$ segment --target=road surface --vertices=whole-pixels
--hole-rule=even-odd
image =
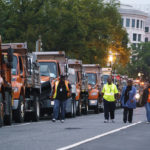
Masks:
[[[42,121],[38,122],[34,122],[19,124],[15,124],[11,126],[6,126],[0,129],[0,150],[54,150],[58,149],[63,150],[67,149],[78,150],[99,150],[97,149],[106,150],[139,150],[137,149],[149,150],[150,144],[149,140],[150,138],[150,124],[146,124],[145,109],[143,108],[137,108],[134,112],[133,123],[131,124],[128,123],[124,124],[122,120],[122,116],[123,110],[121,109],[116,110],[116,114],[115,123],[104,123],[104,118],[103,113],[97,114],[83,115],[83,116],[65,120],[65,124],[58,121],[54,123],[50,120]]]

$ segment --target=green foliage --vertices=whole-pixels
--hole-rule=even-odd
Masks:
[[[65,51],[68,56],[72,58],[82,59],[84,63],[100,63],[101,65],[105,65],[107,61],[108,50],[111,48],[113,52],[117,52],[120,56],[118,62],[125,64],[128,62],[129,54],[129,50],[127,47],[128,40],[126,32],[122,29],[121,24],[121,18],[119,13],[117,9],[119,5],[116,0],[112,0],[108,3],[104,3],[104,0],[12,0],[7,4],[0,0],[0,22],[1,20],[0,32],[3,37],[3,42],[22,42],[27,41],[30,51],[35,51],[35,43],[39,35],[41,35],[43,44],[43,51]],[[126,59],[121,59],[124,57]]]
[[[148,43],[143,43],[138,45],[138,46],[133,52],[133,56],[130,64],[127,65],[127,68],[129,76],[136,77],[134,78],[138,77],[138,74],[139,72],[143,74],[142,78],[144,79],[142,80],[148,80],[150,77],[150,42],[146,42]]]

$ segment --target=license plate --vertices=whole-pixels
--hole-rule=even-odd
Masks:
[[[91,104],[95,104],[97,102],[95,100],[91,100]]]
[[[54,101],[51,101],[51,105],[54,105]]]

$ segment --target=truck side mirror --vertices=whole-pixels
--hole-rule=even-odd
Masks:
[[[8,61],[10,64],[13,60],[13,54],[14,50],[11,48],[10,47],[7,51],[8,55]]]
[[[12,65],[13,61],[13,54],[14,50],[11,48],[10,47],[7,51],[8,57],[7,59],[8,63],[8,67],[9,65],[12,69],[13,63]]]

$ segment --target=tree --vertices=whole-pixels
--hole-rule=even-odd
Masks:
[[[143,74],[142,78],[145,80],[148,80],[150,77],[150,58],[149,60],[150,56],[150,42],[146,42],[148,43],[143,43],[139,44],[137,48],[134,50],[132,58],[131,63],[129,63],[127,67],[128,71],[128,74],[131,76],[136,78],[137,76],[138,78],[138,74],[139,72]]]
[[[69,58],[73,58],[82,59],[84,63],[98,63],[102,65],[106,65],[109,48],[111,49],[119,54],[120,58],[125,57],[125,59],[119,59],[119,63],[127,63],[129,57],[129,50],[127,46],[128,41],[126,31],[123,30],[121,26],[121,18],[118,12],[119,3],[115,0],[112,0],[108,3],[104,3],[104,0],[11,0],[9,4],[3,3],[5,9],[2,15],[3,21],[5,26],[1,28],[4,41],[7,42],[21,42],[27,41],[30,51],[35,51],[35,42],[38,38],[40,34],[42,38],[43,48],[44,51],[65,51]],[[127,61],[121,61],[126,59]]]

